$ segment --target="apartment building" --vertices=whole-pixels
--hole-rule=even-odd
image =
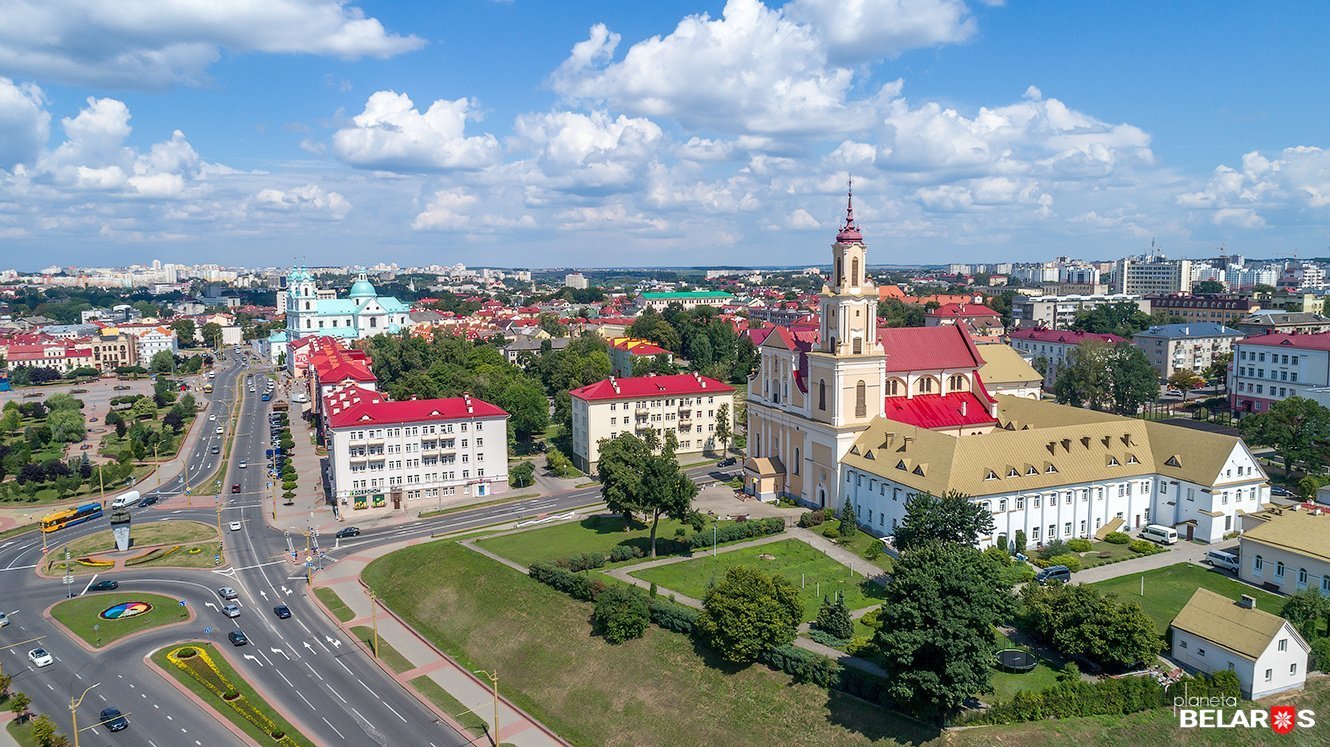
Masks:
[[[1188,260],[1168,260],[1162,257],[1145,257],[1141,258],[1123,258],[1116,263],[1113,276],[1113,288],[1115,292],[1137,295],[1172,294],[1189,291],[1192,280],[1192,263]]]
[[[613,337],[608,340],[608,351],[612,368],[612,374],[617,377],[631,377],[634,373],[634,364],[638,361],[648,361],[654,359],[660,359],[667,363],[673,363],[673,353],[646,339],[630,337]]]
[[[506,412],[497,406],[469,396],[424,400],[390,401],[380,393],[350,384],[339,387],[325,398],[323,428],[331,462],[330,491],[346,510],[429,508],[470,497],[496,495],[506,490],[508,478]]]
[[[1251,336],[1273,333],[1304,334],[1316,334],[1330,331],[1330,319],[1318,313],[1308,312],[1287,312],[1276,309],[1263,309],[1237,320],[1231,326]]]
[[[1148,299],[1151,311],[1178,317],[1188,322],[1208,322],[1222,324],[1230,324],[1261,310],[1260,302],[1248,296],[1171,294],[1152,296]]]
[[[586,473],[593,471],[599,456],[599,441],[625,433],[641,435],[654,429],[663,444],[667,432],[673,432],[678,440],[677,454],[695,453],[721,446],[715,437],[715,416],[721,406],[727,406],[731,431],[735,424],[733,402],[734,388],[717,380],[694,373],[686,374],[619,378],[611,377],[597,383],[571,390],[573,462]]]
[[[1045,367],[1044,385],[1048,387],[1052,386],[1060,370],[1068,365],[1068,358],[1082,342],[1095,341],[1114,344],[1129,343],[1128,339],[1112,334],[1101,334],[1050,329],[1024,329],[1013,331],[1010,335],[1010,346],[1035,363],[1037,368],[1039,359],[1043,359]]]
[[[1058,295],[1048,294],[1039,296],[1018,295],[1013,298],[1012,305],[1013,326],[1024,329],[1033,328],[1066,329],[1080,312],[1090,310],[1100,306],[1128,302],[1134,303],[1145,313],[1151,313],[1151,302],[1138,295],[1122,294]]]
[[[1228,384],[1231,408],[1241,412],[1265,412],[1275,402],[1294,396],[1308,396],[1311,390],[1330,387],[1330,333],[1310,334],[1292,334],[1274,333],[1243,339],[1234,345],[1234,359],[1229,371]]]
[[[673,304],[679,304],[685,311],[697,306],[706,305],[721,307],[733,301],[734,297],[729,293],[718,291],[700,291],[643,292],[639,294],[635,300],[633,307],[635,314],[650,308],[660,313]]]
[[[1155,326],[1135,334],[1131,342],[1143,352],[1162,379],[1166,379],[1176,371],[1187,370],[1202,373],[1213,363],[1216,357],[1232,354],[1234,344],[1244,337],[1243,333],[1218,323],[1188,323]]]

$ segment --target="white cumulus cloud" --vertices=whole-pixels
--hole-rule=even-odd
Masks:
[[[326,190],[318,185],[307,184],[288,190],[266,188],[258,192],[252,203],[255,208],[260,210],[287,213],[294,212],[312,216],[320,216],[336,221],[342,220],[352,210],[352,205],[341,193]]]
[[[49,136],[50,114],[44,109],[45,97],[40,88],[30,83],[16,83],[8,78],[0,77],[0,134],[0,169],[6,169],[22,163],[32,163],[46,144]]]
[[[653,159],[663,138],[662,129],[648,119],[609,115],[598,111],[587,113],[562,111],[518,116],[514,128],[518,146],[534,151],[536,167],[549,181],[552,188],[578,192],[602,193],[622,190],[639,183],[644,165]]]
[[[965,3],[960,0],[795,0],[784,7],[785,14],[792,19],[810,25],[823,41],[832,61],[848,63],[869,62],[895,56],[909,49],[964,42],[976,33],[977,27]]]
[[[389,171],[412,172],[480,169],[495,162],[499,156],[499,142],[489,133],[468,137],[465,133],[466,122],[477,118],[472,100],[464,98],[453,100],[437,100],[424,112],[417,110],[408,95],[390,91],[377,91],[368,98],[363,112],[353,118],[351,125],[336,132],[333,138],[333,154],[352,166]]]

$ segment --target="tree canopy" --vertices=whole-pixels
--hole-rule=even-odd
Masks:
[[[601,483],[601,494],[610,509],[629,518],[640,513],[650,524],[650,555],[655,558],[658,523],[661,517],[666,516],[682,521],[692,513],[692,501],[698,491],[696,484],[680,469],[674,455],[674,449],[667,443],[659,455],[653,445],[631,433],[624,433],[612,439],[601,440],[600,457],[597,463],[597,476]]]
[[[1254,443],[1271,447],[1281,456],[1287,474],[1297,467],[1309,473],[1319,472],[1330,458],[1330,410],[1312,400],[1300,397],[1291,397],[1271,404],[1267,412],[1250,414],[1242,418],[1239,425],[1243,435]]]
[[[725,577],[708,590],[703,600],[704,610],[697,620],[696,629],[703,639],[728,662],[753,662],[763,652],[793,641],[804,612],[797,589],[781,576],[770,576],[751,566],[736,566],[728,569]]]
[[[1051,643],[1062,653],[1071,656],[1082,656],[1108,669],[1119,670],[1152,660],[1163,646],[1152,619],[1133,601],[1122,602],[1092,586],[1081,584],[1054,584],[1046,586],[1028,584],[1022,589],[1023,608],[1022,617],[1027,628]]]
[[[1068,364],[1059,370],[1053,389],[1058,403],[1103,410],[1110,410],[1125,415],[1134,415],[1144,404],[1154,401],[1158,394],[1158,376],[1143,353],[1133,345],[1105,343],[1096,340],[1083,342],[1069,355]]]
[[[980,537],[991,535],[995,529],[991,513],[981,505],[971,501],[969,496],[955,491],[949,491],[939,497],[926,492],[912,495],[906,500],[904,520],[895,531],[895,545],[901,553],[930,542],[949,542],[968,547],[976,546]]]

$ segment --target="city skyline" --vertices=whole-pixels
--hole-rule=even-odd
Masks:
[[[1322,148],[1326,103],[1308,95],[1327,68],[1317,45],[1330,12],[1315,4],[1237,9],[1202,17],[1142,3],[1034,8],[948,0],[760,3],[755,0],[618,7],[605,3],[556,8],[520,1],[456,5],[290,0],[270,6],[211,12],[202,4],[86,13],[57,2],[15,3],[0,12],[0,140],[0,239],[10,266],[29,271],[52,264],[122,266],[157,257],[166,262],[273,266],[306,257],[311,263],[506,266],[799,266],[821,255],[843,214],[845,179],[854,174],[857,217],[882,264],[1049,260],[1056,255],[1107,258],[1147,252],[1153,239],[1169,257],[1211,257],[1219,246],[1250,257],[1323,256],[1330,205],[1330,156]]]

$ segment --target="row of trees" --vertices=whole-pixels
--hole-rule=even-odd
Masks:
[[[1058,370],[1052,391],[1060,404],[1110,411],[1125,415],[1133,415],[1144,405],[1155,400],[1158,395],[1158,375],[1142,351],[1130,344],[1114,344],[1093,340],[1081,343],[1068,357],[1067,364]]]
[[[718,310],[711,306],[699,306],[686,311],[678,304],[671,304],[662,314],[647,308],[628,329],[628,335],[650,340],[688,360],[694,369],[705,375],[723,381],[743,383],[756,367],[758,357],[756,349],[747,338],[741,340],[730,324],[720,318]],[[659,373],[669,373],[663,370],[655,370]]]
[[[1069,325],[1070,330],[1102,334],[1113,334],[1130,339],[1135,333],[1157,325],[1186,322],[1184,318],[1162,313],[1148,314],[1142,311],[1136,303],[1128,301],[1106,304],[1079,312]]]

